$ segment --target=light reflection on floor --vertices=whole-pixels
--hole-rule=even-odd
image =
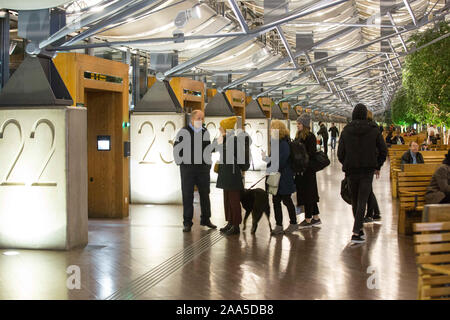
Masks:
[[[417,276],[411,237],[397,236],[397,216],[390,195],[389,172],[387,165],[383,168],[381,180],[374,180],[374,189],[382,211],[383,221],[366,227],[367,243],[361,246],[349,246],[353,220],[350,207],[339,197],[340,182],[343,176],[335,156],[331,155],[332,165],[318,175],[319,191],[321,199],[319,204],[323,224],[322,228],[300,231],[288,236],[270,237],[267,221],[262,218],[256,236],[250,234],[251,220],[246,231],[237,236],[221,240],[212,247],[144,293],[140,298],[146,299],[415,299]],[[68,252],[17,250],[18,255],[7,256],[2,253],[13,250],[0,250],[0,299],[104,299],[114,292],[208,234],[209,230],[199,226],[199,208],[196,202],[194,225],[192,233],[182,233],[182,210],[181,206],[137,205],[131,206],[130,218],[122,220],[89,220],[89,244],[86,248]],[[222,191],[212,188],[211,199],[213,212],[212,221],[220,227],[225,224],[223,209]],[[66,268],[71,265],[78,265],[81,270],[81,290],[68,290],[66,286],[67,277]],[[376,271],[380,289],[369,289],[366,284],[369,277],[368,268]],[[247,172],[245,185],[250,186],[261,176],[261,172]],[[286,211],[284,221],[286,228],[288,220]],[[275,225],[272,211],[272,224]]]

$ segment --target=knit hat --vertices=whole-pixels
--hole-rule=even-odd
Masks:
[[[365,105],[360,103],[359,103],[354,107],[352,115],[352,120],[367,120],[367,109]]]
[[[224,119],[220,122],[220,126],[224,129],[226,130],[230,130],[234,129],[235,125],[237,121],[237,117],[236,116],[232,116],[234,117],[231,117]]]
[[[299,123],[303,124],[303,126],[310,128],[310,126],[311,118],[309,114],[303,113],[297,119],[297,123]]]

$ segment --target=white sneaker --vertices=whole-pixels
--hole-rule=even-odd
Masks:
[[[298,224],[290,224],[284,232],[287,233],[291,233],[295,231],[299,230]]]
[[[283,228],[284,227],[276,225],[274,229],[272,231],[272,235],[284,234],[282,233],[284,233]]]

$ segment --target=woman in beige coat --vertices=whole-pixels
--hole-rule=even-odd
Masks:
[[[425,203],[429,204],[450,203],[450,150],[449,150],[444,160],[442,165],[434,172],[431,182],[427,189],[425,197]]]

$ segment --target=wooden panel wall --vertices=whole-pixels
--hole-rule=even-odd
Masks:
[[[290,119],[289,118],[289,114],[290,104],[287,102],[281,102],[280,106],[286,120]]]
[[[236,116],[240,116],[242,119],[242,125],[244,128],[246,116],[245,114],[246,98],[246,97],[244,92],[237,90],[227,90],[225,94],[233,109],[236,115]]]
[[[271,117],[272,106],[273,102],[271,98],[267,97],[260,97],[262,98],[258,98],[258,100],[262,109],[266,116],[266,117],[270,119]]]
[[[129,159],[123,156],[124,152],[123,146],[125,141],[129,141],[129,128],[122,128],[122,122],[129,122],[129,96],[128,65],[118,62],[87,55],[75,53],[59,53],[54,60],[56,66],[74,101],[74,105],[79,104],[88,107],[88,118],[95,119],[97,111],[102,110],[106,112],[105,119],[109,121],[107,125],[101,123],[100,118],[98,122],[88,121],[88,163],[92,163],[97,161],[102,162],[99,166],[103,166],[105,172],[114,172],[113,183],[93,185],[89,182],[89,208],[93,210],[102,206],[107,209],[89,211],[89,216],[99,218],[122,218],[128,216],[129,194]],[[92,132],[97,132],[100,125],[106,130],[111,130],[112,145],[111,158],[103,154],[99,155],[96,149],[96,135]],[[115,83],[83,78],[85,71],[118,77],[122,78],[122,83]],[[93,169],[95,172],[89,172],[90,177],[95,173],[100,169]],[[95,153],[92,148],[95,139]],[[89,168],[98,168],[91,164]],[[96,108],[100,109],[96,111],[92,109]],[[109,109],[105,110],[107,104]]]

